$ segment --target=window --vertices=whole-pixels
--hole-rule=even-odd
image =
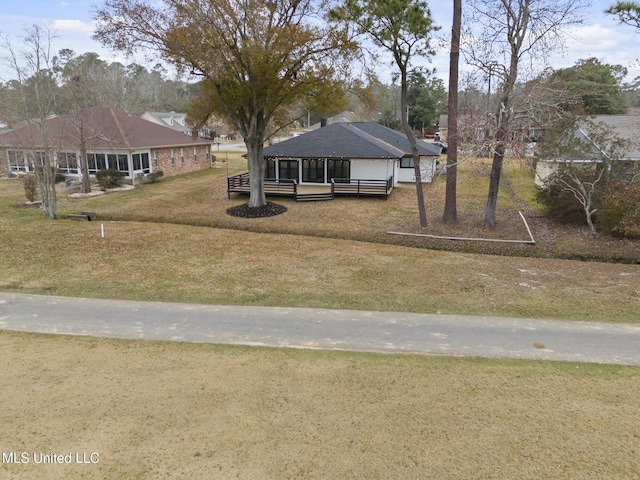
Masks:
[[[402,157],[400,163],[400,168],[414,168],[414,164],[413,159],[412,157]]]
[[[197,147],[194,147],[193,152],[194,159],[194,163],[198,162],[197,161]]]
[[[29,171],[24,153],[23,151],[9,151],[7,152],[9,167],[9,171],[16,172],[27,172]]]
[[[57,155],[57,160],[58,168],[61,172],[71,174],[77,174],[79,171],[78,165],[77,156],[75,152],[59,152]]]
[[[324,170],[324,166],[325,162],[324,159],[302,159],[302,182],[321,183],[325,182]]]
[[[96,161],[97,169],[100,170],[105,170],[107,169],[107,165],[106,156],[105,154],[96,154]]]
[[[174,149],[171,149],[171,165],[175,165],[175,158]]]
[[[120,171],[128,173],[129,172],[128,159],[128,155],[126,154],[118,154],[116,157],[116,162],[113,166],[110,162],[110,168],[116,169]]]
[[[101,153],[88,153],[87,155],[88,167],[89,173],[95,173],[100,170],[104,170],[108,168],[115,168],[116,159],[116,155],[107,154]]]
[[[279,160],[279,179],[287,179],[298,180],[298,160]]]
[[[184,148],[181,148],[181,164],[184,165],[185,163]]]
[[[137,153],[133,154],[132,153],[133,169],[135,171],[141,171],[144,173],[150,173],[150,158],[149,153]]]
[[[273,159],[266,159],[265,179],[276,179],[276,171],[275,160]]]
[[[350,160],[328,160],[328,176],[329,180],[334,179],[338,181],[342,181],[350,179]]]
[[[206,147],[205,148],[206,160],[209,161],[210,159],[210,150],[208,146]],[[275,174],[274,177],[272,178],[275,178]]]
[[[158,152],[156,151],[154,151],[154,167],[158,167],[159,165]]]
[[[145,173],[150,173],[151,169],[150,168],[150,157],[149,153],[143,153],[141,154],[142,160],[142,168]]]
[[[44,166],[45,164],[46,157],[44,152],[42,151],[38,151],[34,152],[34,162],[35,164],[40,166]]]
[[[97,170],[96,154],[91,153],[87,153],[87,160],[89,173],[95,173]]]
[[[117,155],[113,154],[107,154],[107,158],[108,168],[111,169],[117,169]]]

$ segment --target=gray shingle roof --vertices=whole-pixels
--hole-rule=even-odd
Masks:
[[[355,123],[335,123],[265,148],[264,156],[268,158],[319,158],[372,159],[397,159],[412,155],[407,137],[402,133],[372,122],[357,122]],[[442,147],[422,141],[418,140],[418,152],[424,156],[438,156]]]
[[[625,150],[625,158],[631,160],[640,160],[640,116],[636,115],[598,115],[590,118],[594,124],[601,124],[611,129],[616,136],[627,142]]]

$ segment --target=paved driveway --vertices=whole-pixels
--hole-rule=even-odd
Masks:
[[[446,315],[293,308],[240,307],[91,299],[0,293],[0,329],[9,330],[119,338],[270,346],[398,353],[436,354],[504,358],[538,359],[615,364],[640,365],[640,325],[519,319]]]

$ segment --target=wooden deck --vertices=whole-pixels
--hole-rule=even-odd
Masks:
[[[294,180],[286,180],[264,179],[265,195],[270,196],[292,197],[299,201],[313,201],[332,200],[337,196],[350,196],[387,197],[393,188],[393,176],[385,180],[355,179],[347,179],[339,181],[332,180],[330,185],[303,185]],[[246,172],[241,174],[228,177],[228,197],[233,193],[250,194],[249,174]]]

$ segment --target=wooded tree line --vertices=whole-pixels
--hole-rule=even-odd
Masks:
[[[147,111],[168,111],[185,112],[189,107],[189,100],[196,95],[198,85],[182,80],[168,79],[167,71],[160,63],[150,69],[136,63],[125,65],[118,62],[108,62],[101,59],[97,53],[88,52],[77,56],[72,49],[62,49],[51,57],[51,64],[40,68],[38,72],[25,72],[24,76],[0,83],[0,120],[9,125],[31,118],[38,118],[41,107],[37,104],[42,98],[35,91],[46,86],[51,99],[48,115],[57,115],[66,114],[80,103],[84,106],[109,106],[139,115]]]
[[[139,115],[147,111],[168,111],[185,112],[189,110],[191,99],[198,95],[199,83],[192,81],[168,78],[167,69],[158,63],[152,69],[136,63],[126,64],[104,61],[94,52],[77,55],[70,49],[62,49],[55,55],[53,68],[39,73],[37,77],[46,81],[53,91],[53,101],[50,114],[66,114],[71,104],[80,100],[87,106],[110,106]],[[626,69],[619,65],[606,64],[594,57],[579,61],[572,67],[558,70],[548,69],[535,79],[519,86],[522,97],[530,97],[531,92],[536,90],[538,111],[532,111],[531,106],[524,107],[520,115],[528,117],[542,125],[551,121],[543,117],[548,106],[541,89],[554,96],[553,108],[557,110],[591,115],[602,114],[621,114],[640,106],[640,77],[625,83]],[[401,130],[400,111],[400,86],[396,83],[374,82],[366,85],[344,86],[345,101],[320,112],[310,110],[309,105],[301,104],[294,108],[284,120],[288,124],[297,119],[297,125],[306,126],[308,117],[314,123],[329,115],[337,113],[341,107],[357,112],[362,118],[375,120],[391,128]],[[408,120],[413,130],[418,134],[424,131],[434,132],[439,126],[440,116],[447,113],[447,91],[444,81],[426,69],[415,69],[408,74]],[[35,88],[36,76],[30,76],[22,81],[15,79],[0,83],[0,120],[9,125],[18,120],[37,117]],[[464,78],[459,92],[460,114],[480,114],[496,103],[496,93],[487,92],[487,85],[480,79],[471,76]]]

